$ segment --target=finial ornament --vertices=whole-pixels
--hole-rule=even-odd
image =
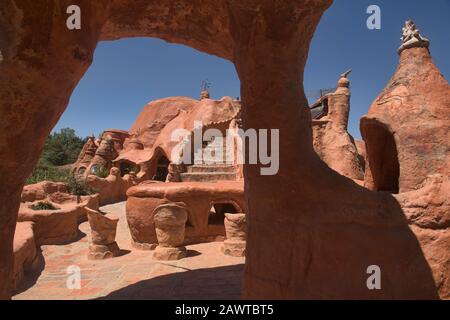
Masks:
[[[341,75],[340,77],[343,78],[348,78],[348,77],[352,71],[352,69],[350,69],[348,70],[342,74]]]
[[[430,43],[428,39],[424,37],[420,34],[420,31],[412,20],[405,21],[405,25],[402,30],[403,34],[401,38],[402,44],[398,50],[399,55],[404,50],[416,47],[423,47],[428,48]]]
[[[348,78],[348,77],[352,71],[352,69],[347,70],[347,71],[340,75],[340,78],[338,82],[338,88],[336,92],[335,93],[339,91],[340,92],[341,92],[340,88],[347,88],[347,90],[350,86],[350,81]]]
[[[207,80],[203,80],[202,83],[201,89],[200,100],[207,99],[209,99],[210,98],[209,89],[211,85],[211,83]]]

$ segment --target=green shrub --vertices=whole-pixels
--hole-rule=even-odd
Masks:
[[[81,196],[94,194],[96,192],[91,188],[83,181],[76,179],[68,168],[60,168],[52,166],[47,164],[46,165],[44,161],[40,161],[37,167],[33,171],[31,176],[27,180],[26,184],[33,184],[38,183],[42,181],[46,181],[61,182],[66,184],[68,188],[69,193],[73,195],[79,195]]]
[[[75,176],[70,176],[70,177],[67,182],[67,185],[69,193],[73,195],[82,196],[90,195],[95,193],[95,191],[85,182],[74,177]]]
[[[27,179],[26,184],[34,184],[43,181],[63,182],[67,182],[71,176],[70,169],[64,168],[60,168],[49,165],[44,160],[40,160],[38,164],[31,174],[31,176]]]
[[[60,209],[54,206],[54,205],[49,202],[45,201],[41,201],[37,203],[29,206],[30,209],[38,211],[41,210],[56,210]]]

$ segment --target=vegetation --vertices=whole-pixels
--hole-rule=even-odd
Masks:
[[[66,165],[73,163],[77,160],[79,154],[86,140],[76,136],[75,131],[69,128],[65,128],[49,136],[44,146],[44,150],[38,163],[31,175],[27,180],[25,184],[34,184],[43,181],[63,182],[67,184],[71,194],[78,195],[86,195],[94,193],[85,183],[77,180],[72,174],[70,169]]]
[[[35,210],[57,210],[60,209],[54,206],[54,205],[49,202],[45,201],[41,201],[37,203],[29,206],[30,209]]]
[[[91,188],[83,181],[76,179],[68,168],[60,168],[56,167],[43,163],[42,158],[38,165],[34,170],[31,176],[27,180],[26,184],[34,184],[43,181],[63,182],[67,184],[68,190],[70,194],[83,196],[93,194],[96,192]]]
[[[37,166],[33,171],[31,176],[27,179],[26,184],[34,184],[42,181],[67,182],[71,175],[69,169],[65,167],[57,167],[70,164],[75,162],[86,140],[76,136],[75,131],[69,128],[60,129],[60,132],[56,132],[49,136],[46,142],[40,159]]]
[[[43,181],[63,182],[67,182],[71,176],[70,169],[66,168],[60,168],[50,165],[44,161],[41,157],[36,167],[33,171],[30,177],[27,179],[26,184],[34,184]]]
[[[94,190],[84,182],[74,177],[68,164],[72,164],[76,161],[81,150],[86,140],[75,135],[75,130],[68,128],[63,128],[60,132],[56,132],[49,136],[44,146],[44,150],[38,163],[31,175],[27,180],[25,184],[33,184],[45,181],[61,182],[66,183],[70,194],[82,196],[94,194]],[[109,175],[109,171],[102,168],[95,173],[97,176],[105,178]],[[51,209],[39,209],[39,207],[45,207],[47,204],[39,204],[36,210],[53,210]]]
[[[75,130],[68,128],[63,128],[59,132],[55,132],[49,136],[45,144],[43,152],[41,159],[46,163],[53,166],[61,166],[73,163],[76,161],[79,154],[86,140],[79,137],[75,135]]]
[[[67,181],[68,190],[70,194],[79,196],[83,196],[90,195],[95,193],[95,190],[94,190],[83,181],[81,181],[77,179],[72,175],[71,174]]]

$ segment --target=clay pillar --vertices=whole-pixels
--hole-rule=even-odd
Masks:
[[[224,222],[226,233],[226,238],[221,249],[224,254],[237,257],[241,257],[245,256],[246,238],[246,215],[243,213],[225,213],[225,217]]]
[[[311,193],[311,186],[317,178],[313,174],[322,165],[313,149],[310,116],[302,84],[303,72],[311,37],[322,13],[326,8],[325,2],[304,14],[297,12],[302,20],[282,18],[296,16],[290,12],[277,12],[277,8],[267,7],[255,14],[253,19],[236,17],[236,23],[252,20],[252,24],[239,27],[241,33],[235,36],[242,41],[235,54],[235,63],[241,82],[243,129],[279,129],[279,171],[277,175],[262,177],[259,165],[245,165],[244,171],[245,181],[245,193],[248,209],[248,235],[243,297],[248,299],[273,298],[277,299],[289,297],[288,285],[294,277],[288,271],[295,267],[297,281],[306,260],[301,258],[306,252],[301,238],[306,236],[301,227],[302,216],[308,213],[308,197]],[[297,260],[293,263],[294,255]]]
[[[46,139],[67,105],[70,95],[92,60],[92,54],[96,45],[102,20],[90,21],[88,17],[92,6],[105,7],[106,1],[97,1],[79,0],[78,4],[83,5],[85,18],[83,31],[69,31],[66,26],[67,15],[65,9],[54,1],[17,2],[9,1],[2,1],[0,13],[0,81],[0,174],[3,186],[0,191],[0,299],[7,299],[11,298],[13,263],[13,239],[22,188],[37,162]]]
[[[2,188],[0,191],[0,227],[2,231],[0,234],[0,273],[1,277],[0,282],[0,300],[10,299],[13,288],[13,272],[14,268],[13,245],[13,241],[17,217],[20,201],[20,196],[22,187],[16,187],[14,191],[7,188]],[[5,177],[3,170],[0,169],[0,176]]]
[[[333,121],[333,125],[337,130],[342,131],[347,131],[348,127],[349,114],[350,110],[350,91],[349,87],[350,83],[348,79],[343,76],[339,81],[337,90],[329,96],[328,104],[329,108],[329,118]]]
[[[169,203],[158,206],[154,211],[154,220],[157,238],[158,238],[158,245],[155,250],[153,257],[157,260],[179,260],[187,256],[187,249],[183,246],[185,235],[185,226],[188,216],[185,203]]]

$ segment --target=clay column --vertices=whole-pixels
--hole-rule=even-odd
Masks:
[[[275,4],[266,5],[257,12],[236,12],[235,24],[249,23],[235,28],[241,32],[233,34],[239,44],[235,56],[235,63],[241,82],[241,91],[243,107],[243,129],[280,129],[279,156],[280,167],[278,174],[273,176],[261,176],[259,165],[245,165],[245,190],[248,209],[248,229],[247,256],[244,280],[244,298],[284,298],[288,296],[283,290],[287,288],[291,276],[286,272],[292,268],[294,255],[301,255],[302,234],[299,229],[303,213],[308,212],[312,185],[315,180],[314,174],[322,165],[313,149],[310,117],[302,85],[304,66],[306,62],[310,41],[321,16],[331,1],[317,1],[310,5],[278,8]],[[306,259],[297,258],[295,268],[301,270]],[[296,248],[290,243],[286,243],[287,239],[298,244]],[[252,19],[247,16],[253,14]],[[263,257],[276,257],[267,259]]]
[[[337,90],[333,93],[329,95],[329,118],[333,121],[333,125],[336,130],[340,132],[347,132],[348,128],[349,115],[350,111],[350,82],[347,77],[341,76],[338,82]]]
[[[13,258],[13,239],[22,188],[37,162],[46,139],[67,105],[71,93],[79,80],[90,65],[104,16],[98,16],[97,20],[89,19],[96,8],[100,13],[108,6],[106,0],[92,2],[88,0],[78,0],[77,4],[83,7],[84,20],[82,30],[69,31],[66,25],[66,7],[54,1],[28,1],[22,2],[2,1],[0,11],[0,174],[2,181],[0,192],[0,291],[0,299],[10,299],[12,290]]]

